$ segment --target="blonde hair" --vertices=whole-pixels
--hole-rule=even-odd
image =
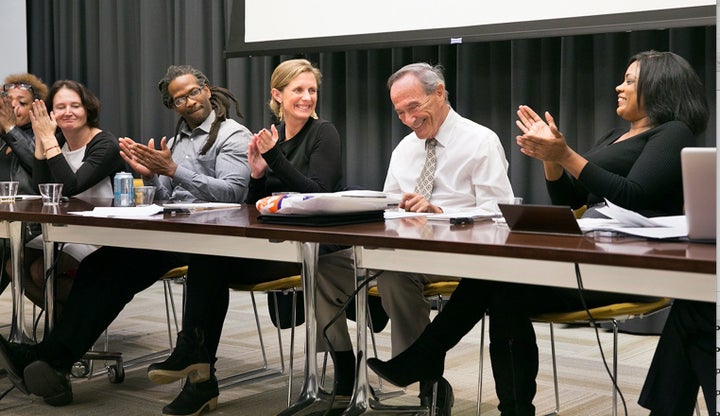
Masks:
[[[305,59],[292,59],[280,63],[275,69],[272,74],[270,83],[271,89],[276,89],[281,91],[295,78],[302,73],[310,71],[315,77],[319,89],[322,75],[318,68]],[[269,106],[274,115],[281,121],[283,120],[282,105],[271,96]],[[317,114],[313,112],[312,117],[317,119]]]

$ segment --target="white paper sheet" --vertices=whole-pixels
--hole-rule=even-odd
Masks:
[[[606,200],[606,206],[598,209],[599,212],[611,218],[609,219],[583,218],[578,220],[579,225],[584,232],[595,231],[611,231],[645,238],[660,239],[680,238],[687,237],[687,222],[685,216],[681,215],[675,216],[665,216],[649,218],[645,217],[638,213],[623,208]]]
[[[96,207],[91,211],[86,211],[68,212],[71,214],[85,216],[109,218],[137,218],[150,217],[159,213],[163,212],[163,207],[155,204],[138,207]]]

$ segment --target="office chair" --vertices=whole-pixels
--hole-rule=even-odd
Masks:
[[[262,365],[258,368],[225,378],[218,381],[219,388],[225,388],[260,378],[286,374],[281,328],[281,318],[278,306],[278,294],[292,294],[292,309],[290,326],[291,334],[288,369],[287,407],[291,404],[293,373],[294,369],[294,355],[295,327],[297,323],[296,309],[298,292],[302,291],[302,282],[300,274],[265,282],[243,285],[231,285],[232,290],[250,292],[256,324],[258,331],[262,355]],[[271,294],[275,301],[275,318],[280,356],[280,369],[269,369],[255,297],[255,292],[263,292]]]
[[[659,312],[671,306],[672,301],[666,297],[658,300],[647,302],[635,302],[617,303],[589,309],[590,314],[597,325],[608,323],[612,325],[613,331],[613,354],[612,375],[616,383],[618,382],[617,365],[618,322],[625,321],[631,319],[643,318]],[[532,318],[534,322],[543,322],[549,324],[550,332],[555,401],[555,409],[548,415],[559,415],[560,407],[556,359],[553,324],[559,323],[570,324],[583,324],[592,325],[586,310],[542,314]],[[481,415],[482,391],[482,380],[485,325],[485,318],[481,324],[481,342],[477,406],[477,415]],[[617,416],[617,389],[613,385],[612,415]]]

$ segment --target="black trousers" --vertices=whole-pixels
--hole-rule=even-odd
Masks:
[[[490,318],[489,331],[491,360],[500,409],[503,415],[517,415],[534,414],[532,403],[535,394],[538,359],[536,340],[531,317],[544,312],[565,312],[582,309],[584,301],[588,308],[619,302],[646,301],[654,298],[604,292],[584,291],[581,299],[578,289],[569,289],[469,279],[463,279],[444,308],[431,323],[421,337],[423,341],[430,345],[429,351],[449,351],[487,313]]]
[[[102,247],[85,258],[80,264],[76,278],[61,316],[53,329],[38,346],[39,357],[61,368],[67,370],[88,351],[97,339],[122,310],[133,298],[135,294],[149,287],[170,269],[188,264],[187,255],[181,253],[112,247]]]
[[[716,415],[715,348],[715,326],[716,304],[683,300],[675,300],[671,309],[659,341],[638,402],[644,407],[652,410],[652,415],[670,415],[675,416],[692,415],[699,390],[701,386],[710,415]]]
[[[300,274],[302,266],[298,263],[291,263],[252,259],[199,255],[190,255],[186,297],[186,308],[183,315],[183,328],[197,327],[202,329],[205,335],[205,344],[211,359],[215,359],[229,302],[229,290],[233,284],[248,284],[264,282],[295,275]]]

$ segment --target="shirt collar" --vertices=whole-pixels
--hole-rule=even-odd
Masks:
[[[203,122],[203,123],[195,129],[199,129],[205,133],[209,133],[211,127],[216,118],[214,109]],[[185,136],[189,136],[192,132],[189,130],[188,125],[184,123],[181,131]]]
[[[444,147],[448,142],[452,136],[452,132],[457,122],[459,116],[451,107],[445,119],[439,129],[435,137],[439,145]]]

